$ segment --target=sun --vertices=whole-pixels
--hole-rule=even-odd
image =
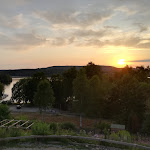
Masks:
[[[125,65],[125,60],[124,59],[120,59],[119,61],[118,59],[118,64],[121,65]]]

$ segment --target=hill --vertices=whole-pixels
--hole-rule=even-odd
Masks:
[[[24,69],[8,70],[0,70],[0,73],[6,73],[10,75],[10,76],[17,77],[25,77],[32,76],[34,73],[39,72],[43,72],[48,76],[50,76],[54,74],[61,74],[65,71],[74,66],[52,66],[52,67],[43,68],[31,69]],[[112,73],[116,72],[120,70],[120,68],[118,68],[110,66],[100,66],[103,72],[106,73]],[[78,70],[79,69],[84,66],[75,66]]]

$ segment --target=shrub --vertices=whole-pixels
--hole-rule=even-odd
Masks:
[[[131,142],[131,136],[129,132],[125,130],[122,130],[116,133],[112,133],[109,137],[110,139],[114,140],[127,142]]]
[[[86,131],[84,130],[80,130],[79,135],[82,136],[87,136]]]
[[[4,138],[7,137],[8,133],[7,135],[7,132],[5,128],[0,128],[0,138]]]
[[[10,117],[10,112],[8,106],[3,104],[0,104],[0,120],[7,119],[11,118]]]
[[[58,127],[57,123],[51,123],[49,127],[50,129],[51,130],[55,133],[57,131]]]
[[[120,138],[118,134],[116,133],[111,133],[109,137],[109,139],[113,140],[120,141]]]
[[[101,129],[99,130],[103,133],[109,130],[110,130],[110,124],[105,122],[98,122],[100,123],[96,124],[96,128],[99,129]]]
[[[32,134],[37,135],[48,135],[50,133],[49,129],[49,125],[45,123],[39,122],[37,123],[36,123],[32,126],[31,130],[32,128]]]
[[[145,117],[145,119],[142,126],[142,132],[147,134],[150,135],[150,114],[146,114]]]
[[[23,131],[19,129],[9,129],[9,133],[8,131],[10,137],[17,137],[23,135]]]
[[[129,131],[133,133],[137,133],[140,129],[140,125],[139,118],[137,114],[133,112],[131,112],[128,118],[128,122],[127,127]]]
[[[65,122],[67,123],[63,123],[60,125],[61,129],[70,130],[75,130],[76,128],[74,124],[69,122]]]

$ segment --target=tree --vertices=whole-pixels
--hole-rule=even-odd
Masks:
[[[88,97],[89,83],[85,73],[85,69],[80,69],[80,70],[77,75],[77,76],[73,82],[73,92],[75,97],[75,101],[77,110],[80,114],[80,127],[82,127],[82,112],[83,114],[86,110],[88,102]]]
[[[18,102],[25,101],[23,102],[27,102],[29,101],[33,106],[34,102],[34,94],[36,93],[39,82],[43,80],[47,79],[44,73],[42,72],[38,72],[34,74],[32,74],[34,75],[30,78],[21,79],[20,81],[16,83],[12,89],[12,100],[17,100]]]
[[[72,97],[73,95],[73,80],[75,79],[77,75],[77,71],[75,67],[71,67],[71,68],[64,72],[63,75],[63,85],[64,89],[63,87],[64,91],[63,90],[64,94],[64,98],[67,99],[67,97]]]
[[[0,121],[4,119],[9,119],[10,117],[10,112],[8,106],[3,104],[0,104]]]
[[[44,72],[36,72],[36,74],[35,72],[30,80],[29,79],[26,85],[25,86],[25,92],[26,98],[29,102],[30,101],[31,104],[34,105],[34,95],[37,91],[38,85],[40,82],[40,81],[48,79],[47,78]]]
[[[50,83],[54,92],[55,102],[54,107],[61,109],[64,109],[65,107],[66,102],[63,96],[63,79],[61,75],[52,75],[50,81]]]
[[[88,66],[85,66],[86,74],[89,79],[93,77],[95,75],[97,75],[100,79],[102,76],[102,71],[100,66],[96,65],[92,62],[90,62],[86,65]]]
[[[34,96],[34,101],[35,103],[39,108],[41,114],[43,110],[45,110],[53,105],[54,101],[55,100],[53,91],[48,80],[44,80],[40,81],[40,82],[38,86],[37,91]]]
[[[10,84],[12,81],[12,79],[10,75],[2,73],[0,73],[0,82],[6,85]]]
[[[112,90],[111,99],[111,103],[112,115],[116,117],[120,123],[123,123],[129,126],[129,127],[133,127],[128,125],[129,123],[130,125],[129,121],[132,122],[138,122],[139,126],[141,125],[144,115],[146,109],[145,103],[149,97],[150,95],[148,91],[150,90],[149,85],[148,83],[144,82],[140,82],[135,78],[137,77],[130,75],[132,74],[125,74],[120,80],[116,81]],[[129,116],[132,112],[133,115],[131,117]],[[135,127],[138,128],[140,127]],[[130,118],[132,119],[129,119]]]
[[[138,81],[143,82],[145,82],[149,80],[148,78],[147,78],[150,72],[150,70],[149,66],[146,68],[145,68],[142,66],[138,67],[140,66],[136,67],[135,73],[136,71],[136,79],[137,77]]]
[[[144,119],[142,126],[142,132],[146,134],[146,135],[150,135],[150,113],[146,113]]]
[[[142,127],[142,132],[148,135],[150,135],[150,100],[149,98],[146,102],[146,112],[145,113],[143,122]],[[150,88],[149,87],[149,89],[150,89]],[[150,92],[149,91],[149,93],[150,93]]]
[[[3,94],[4,88],[4,86],[1,82],[0,85],[0,100]]]
[[[44,72],[38,72],[34,73],[32,77],[33,79],[38,81],[45,80],[47,78]]]
[[[86,113],[90,116],[97,117],[102,117],[103,112],[104,108],[104,103],[106,95],[105,92],[106,85],[101,81],[97,75],[94,75],[89,81],[89,97],[88,108]]]
[[[11,99],[14,100],[16,100],[19,104],[21,101],[25,102],[26,100],[25,96],[26,97],[24,90],[24,86],[27,81],[27,79],[23,79],[19,80],[16,84],[15,83],[12,89],[12,95]]]

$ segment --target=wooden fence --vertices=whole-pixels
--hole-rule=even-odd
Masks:
[[[13,120],[6,119],[1,121],[0,122],[0,128],[15,128],[26,129],[30,129],[31,127],[34,123],[32,121],[28,120],[27,121],[23,120],[17,120],[11,119]]]

